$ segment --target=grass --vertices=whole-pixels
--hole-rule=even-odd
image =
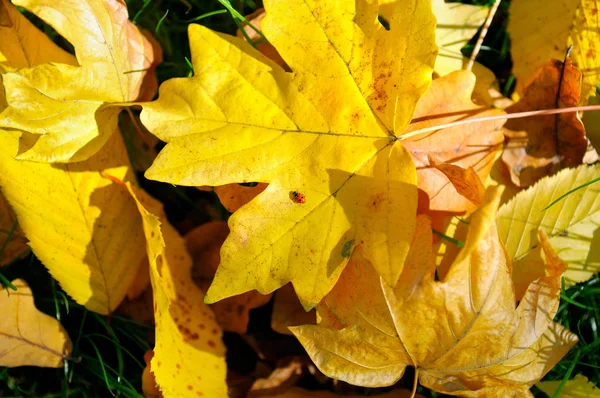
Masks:
[[[34,293],[37,307],[42,311],[59,319],[66,329],[74,344],[72,360],[66,361],[63,369],[43,369],[35,367],[0,368],[0,397],[141,397],[141,374],[144,367],[143,354],[153,345],[153,327],[116,315],[109,318],[90,312],[70,299],[60,288],[37,259],[31,256],[0,269],[0,283],[10,290],[12,279],[21,278],[27,281]],[[138,25],[154,33],[164,52],[164,62],[156,69],[160,82],[172,77],[189,76],[192,72],[187,34],[188,23],[199,23],[221,32],[234,33],[243,21],[243,17],[262,5],[259,1],[245,0],[127,0],[130,18]],[[566,380],[581,373],[600,386],[600,340],[598,336],[600,324],[600,277],[596,276],[590,280],[563,291],[556,320],[579,336],[581,342],[547,374],[546,380]],[[214,195],[195,190],[147,181],[139,174],[139,182],[164,204],[171,221],[176,223],[193,214],[193,223],[198,224],[213,218],[227,218],[221,206],[221,215],[210,214],[197,205],[199,197],[218,207],[218,201]],[[511,73],[510,42],[506,29],[509,1],[503,1],[477,60],[495,72],[506,97],[513,92],[515,81]],[[132,142],[139,127],[136,123],[137,111],[122,115],[121,126],[127,141],[133,163],[143,164],[147,155],[136,150]],[[33,15],[26,14],[62,47],[72,51],[71,45]],[[228,335],[225,340],[234,356],[238,342],[234,336]],[[443,396],[419,386],[418,392],[429,397]],[[400,383],[410,389],[413,377],[408,373]],[[469,57],[475,39],[462,49],[465,55]],[[490,4],[493,0],[471,0],[471,4]],[[535,396],[546,396],[534,388]],[[6,243],[0,242],[0,249]]]

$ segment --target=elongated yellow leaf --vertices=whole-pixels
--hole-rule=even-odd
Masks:
[[[63,59],[47,56],[53,62],[25,68],[2,75],[9,107],[0,116],[0,127],[11,128],[36,135],[37,140],[19,154],[19,158],[45,162],[75,162],[85,160],[97,151],[116,130],[120,108],[110,104],[134,101],[140,96],[142,82],[153,61],[154,56],[151,44],[128,19],[126,4],[118,0],[68,0],[64,1],[40,0],[15,0],[14,4],[24,7],[48,23],[73,44],[79,66],[62,63]],[[53,48],[41,49],[44,54]]]
[[[584,101],[591,95],[595,95],[596,87],[600,81],[600,53],[597,47],[600,40],[600,27],[598,16],[600,5],[599,0],[516,0],[511,2],[509,24],[508,28],[511,38],[511,49],[514,64],[513,71],[517,77],[518,87],[523,88],[528,82],[536,71],[550,59],[564,59],[568,46],[573,45],[571,56],[575,65],[583,72],[582,97]]]
[[[61,367],[64,359],[71,353],[72,345],[71,340],[62,326],[57,320],[39,311],[35,306],[31,290],[23,280],[16,280],[12,282],[18,291],[0,292],[0,307],[2,311],[2,317],[0,317],[0,366],[14,367],[21,366]]]
[[[191,278],[192,261],[186,249],[184,240],[168,222],[161,204],[133,185],[127,184],[129,191],[135,199],[143,220],[154,297],[156,328],[156,343],[151,365],[157,384],[165,397],[192,397],[223,398],[227,397],[225,347],[221,339],[222,333],[211,310],[203,301],[203,293],[194,283]]]
[[[597,387],[583,375],[579,374],[574,379],[567,381],[560,393],[559,398],[600,398],[600,389]],[[562,381],[561,379],[557,381],[545,381],[537,383],[536,386],[550,397],[553,397]]]
[[[347,262],[353,246],[361,242],[388,283],[396,283],[414,230],[417,200],[416,173],[410,155],[397,140],[411,118],[417,101],[430,84],[435,51],[434,36],[434,19],[428,2],[409,0],[395,7],[389,32],[377,20],[377,4],[366,1],[345,0],[334,2],[296,0],[287,2],[265,0],[267,16],[262,23],[264,33],[294,72],[288,73],[240,39],[213,32],[201,26],[191,25],[189,31],[195,75],[192,79],[173,79],[162,85],[158,101],[145,105],[141,116],[143,123],[167,144],[147,173],[148,178],[184,185],[222,185],[235,182],[269,182],[268,188],[229,218],[231,234],[222,247],[221,264],[205,299],[210,302],[255,289],[265,295],[291,281],[305,309],[314,306],[331,289]]]
[[[548,234],[551,246],[556,250],[560,257],[568,263],[568,269],[564,276],[567,287],[579,282],[585,281],[600,270],[600,201],[598,193],[598,185],[593,184],[573,193],[544,211],[544,208],[569,191],[600,176],[600,165],[594,166],[581,166],[575,169],[566,169],[551,177],[544,178],[530,188],[518,194],[500,209],[497,216],[498,232],[506,247],[510,257],[513,261],[513,276],[517,297],[521,297],[530,282],[545,274],[542,253],[536,231],[541,228]]]
[[[104,314],[110,313],[121,302],[135,274],[136,268],[145,254],[143,234],[140,217],[135,208],[135,204],[125,188],[104,177],[103,173],[125,180],[132,178],[127,153],[119,133],[115,134],[101,152],[84,162],[60,166],[15,160],[19,143],[18,134],[0,130],[0,188],[13,208],[33,251],[63,288],[76,301],[91,310]]]

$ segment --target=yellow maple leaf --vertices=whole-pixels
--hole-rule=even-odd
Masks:
[[[8,107],[0,116],[0,127],[16,129],[35,138],[30,146],[19,154],[18,158],[46,162],[75,162],[85,160],[98,151],[116,130],[120,108],[118,104],[138,100],[144,78],[154,59],[152,45],[128,19],[126,4],[117,0],[70,0],[57,2],[50,0],[15,0],[13,4],[24,7],[48,23],[60,34],[72,43],[75,49],[77,64],[61,63],[64,59],[47,56],[48,52],[56,53],[55,46],[42,47],[33,45],[44,55],[38,56],[39,61],[46,59],[54,62],[35,65],[23,65],[15,61],[21,69],[6,73],[2,76]],[[28,43],[39,36],[39,32],[32,29],[17,33],[26,36]],[[8,4],[3,3],[3,11],[9,9]]]
[[[142,217],[150,266],[150,273],[154,296],[154,305],[156,328],[156,342],[150,368],[158,386],[165,397],[192,397],[205,396],[209,398],[227,397],[225,347],[221,339],[222,331],[216,322],[211,310],[203,301],[203,293],[194,283],[191,278],[192,261],[186,249],[184,240],[168,222],[160,203],[135,186],[128,183],[127,188],[137,204],[138,209]]]
[[[188,79],[172,79],[161,86],[159,100],[143,105],[142,122],[157,136],[168,143],[147,173],[148,178],[184,185],[223,185],[228,183],[256,181],[270,183],[265,191],[229,218],[231,233],[221,251],[222,262],[206,297],[207,303],[254,289],[266,295],[291,280],[305,308],[313,307],[331,288],[347,262],[354,244],[362,242],[385,279],[393,284],[400,273],[413,231],[417,202],[416,175],[411,157],[397,139],[411,119],[417,101],[429,86],[436,49],[434,42],[434,19],[428,2],[412,0],[397,6],[388,32],[377,20],[377,3],[348,0],[329,2],[296,0],[291,2],[265,1],[266,16],[262,23],[263,31],[293,71],[288,73],[240,39],[213,32],[201,26],[190,25],[189,31],[195,77]]]
[[[600,262],[596,253],[600,244],[600,204],[597,198],[597,187],[592,185],[576,191],[549,208],[544,210],[550,204],[574,188],[600,177],[600,165],[588,166],[584,165],[574,169],[565,169],[553,176],[544,178],[528,189],[521,192],[499,209],[497,220],[499,234],[513,263],[513,275],[517,299],[522,296],[530,282],[545,274],[546,270],[543,264],[543,254],[535,233],[538,228],[544,229],[548,234],[552,246],[568,264],[568,268],[564,276],[566,287],[587,280],[600,271]]]
[[[373,387],[391,385],[401,378],[406,366],[415,366],[420,383],[435,391],[463,396],[524,396],[532,396],[527,390],[545,374],[577,341],[577,337],[552,321],[560,300],[560,275],[566,266],[558,257],[548,256],[552,271],[549,275],[538,279],[531,284],[524,298],[516,305],[510,273],[510,262],[498,237],[494,221],[501,190],[493,188],[488,191],[480,209],[473,214],[465,246],[455,259],[447,275],[440,282],[434,279],[436,269],[432,251],[432,232],[426,217],[420,216],[414,241],[401,277],[395,287],[391,287],[378,278],[367,261],[358,261],[347,268],[333,291],[324,299],[321,326],[310,325],[290,328],[303,345],[320,370],[327,375],[357,385]],[[552,248],[546,244],[543,248],[552,254]]]
[[[596,87],[600,81],[600,54],[598,46],[600,39],[600,26],[598,22],[598,15],[600,4],[597,0],[520,0],[511,2],[509,11],[510,15],[508,30],[511,37],[511,46],[512,58],[514,63],[513,70],[517,78],[518,88],[522,89],[529,81],[537,70],[541,67],[550,59],[564,59],[568,46],[573,45],[571,54],[574,64],[583,72],[583,81],[581,95],[582,101],[586,102],[589,96],[595,95]]]
[[[133,178],[126,150],[120,134],[114,134],[102,150],[85,162],[61,165],[55,165],[15,160],[20,141],[17,132],[0,131],[0,188],[13,209],[33,251],[63,288],[77,302],[98,313],[106,314],[115,309],[124,297],[135,274],[136,267],[144,256],[144,241],[140,218],[135,209],[135,204],[124,188],[104,177],[103,172],[125,181]]]
[[[72,347],[70,338],[60,323],[55,319],[39,311],[35,306],[31,290],[23,280],[14,280],[13,284],[18,290],[0,293],[0,308],[2,308],[2,316],[0,320],[0,366],[12,367],[23,366],[56,367],[62,367],[64,359],[70,355]]]

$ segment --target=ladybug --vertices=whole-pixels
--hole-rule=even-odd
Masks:
[[[306,200],[306,199],[305,195],[297,191],[293,191],[292,193],[291,191],[291,198],[293,201],[294,202],[300,204],[304,204]]]

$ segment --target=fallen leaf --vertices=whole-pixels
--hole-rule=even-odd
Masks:
[[[0,304],[3,314],[0,320],[0,366],[10,367],[27,366],[50,367],[58,368],[63,366],[63,361],[71,354],[72,346],[70,338],[60,323],[55,319],[39,311],[35,306],[31,290],[23,280],[17,279],[12,282],[18,291],[8,291],[0,292]]]
[[[140,97],[142,82],[155,60],[151,44],[133,23],[129,22],[126,5],[119,0],[70,0],[58,2],[50,0],[14,0],[14,4],[25,8],[49,24],[74,46],[79,66],[63,63],[49,56],[54,62],[35,65],[2,75],[8,107],[0,116],[0,127],[15,129],[31,136],[31,145],[18,155],[20,159],[48,162],[76,162],[86,160],[104,145],[117,128],[120,104],[134,101]],[[46,52],[46,48],[39,48],[41,52]],[[152,89],[146,85],[144,91]]]
[[[351,398],[356,398],[365,397],[362,395],[339,395],[328,391],[316,390],[318,391],[304,389],[295,387],[281,394],[271,396],[274,398],[304,398],[309,396],[316,398],[334,398],[338,397]],[[397,389],[392,391],[374,396],[380,398],[424,398],[424,396],[420,394],[415,394],[413,395],[411,391],[404,389]]]
[[[146,239],[152,285],[154,294],[154,308],[156,324],[156,343],[151,364],[151,370],[162,394],[167,397],[223,397],[227,396],[225,350],[221,337],[222,333],[209,307],[203,303],[203,292],[196,287],[191,278],[192,261],[186,249],[184,240],[168,222],[160,203],[132,184],[126,185],[135,200],[142,218]]]
[[[26,18],[7,0],[0,0],[0,72],[22,68],[30,67],[50,62],[54,62],[76,66],[77,62],[76,58],[59,47],[42,32],[37,28]]]
[[[439,49],[439,53],[436,59],[434,69],[439,75],[443,76],[463,68],[465,57],[462,55],[461,48],[465,46],[477,32],[484,22],[487,16],[489,8],[479,6],[456,3],[448,3],[443,0],[430,0],[432,4],[432,9],[435,15],[437,21],[436,28],[436,42]],[[392,14],[394,3],[401,3],[401,1],[395,0],[380,0],[380,13],[384,18],[389,19]]]
[[[301,357],[292,357],[279,364],[267,378],[263,379],[256,379],[247,395],[249,397],[271,396],[286,392],[288,390],[300,379],[304,372],[303,369],[306,365],[307,357],[304,361]]]
[[[428,159],[430,165],[443,173],[452,184],[458,193],[469,200],[473,204],[478,208],[484,198],[485,188],[480,178],[472,167],[465,168],[447,163],[442,163],[429,154]]]
[[[16,216],[1,192],[0,193],[0,267],[7,265],[22,257],[26,256],[29,252],[29,246],[21,228],[19,227]]]
[[[153,374],[150,369],[151,367],[151,361],[154,355],[153,351],[147,351],[144,355],[144,359],[146,366],[143,371],[142,376],[142,391],[145,398],[161,398],[162,395],[157,385]]]
[[[241,185],[236,183],[234,184],[228,184],[214,187],[214,191],[218,196],[222,204],[228,211],[232,213],[238,210],[239,208],[247,203],[265,190],[268,184],[260,183],[252,187]]]
[[[377,4],[346,0],[334,3],[296,1],[290,2],[265,1],[266,16],[262,24],[263,31],[293,71],[288,73],[240,39],[217,33],[196,25],[190,25],[189,32],[195,76],[189,79],[172,79],[161,86],[158,100],[143,106],[141,120],[151,132],[167,143],[146,175],[152,179],[183,185],[221,185],[238,182],[269,182],[265,191],[229,218],[231,233],[221,249],[222,263],[206,296],[209,303],[254,289],[265,295],[291,281],[304,307],[310,309],[332,288],[348,260],[352,247],[361,242],[385,279],[393,284],[400,273],[412,233],[417,202],[416,178],[412,159],[397,139],[409,122],[417,101],[429,86],[435,53],[433,16],[428,2],[410,0],[397,6],[388,32],[377,20]]]
[[[153,294],[152,289],[150,286],[137,296],[133,298],[126,297],[119,306],[116,311],[117,314],[125,316],[135,321],[148,325],[154,325],[155,321],[154,317],[153,302]]]
[[[367,277],[345,281],[346,270],[331,294],[352,292],[352,306],[338,298],[326,301],[328,306],[344,326],[342,330],[310,325],[291,328],[320,370],[328,376],[361,386],[374,387],[391,385],[401,378],[407,365],[415,367],[420,384],[437,392],[465,396],[532,396],[527,390],[558,362],[577,341],[577,337],[552,321],[560,300],[560,266],[553,267],[554,272],[531,283],[525,297],[516,305],[510,273],[510,262],[498,237],[494,223],[501,190],[490,188],[479,210],[473,214],[465,246],[442,281],[435,281],[435,265],[431,248],[432,238],[430,224],[420,219],[405,267],[397,285],[391,288],[379,278]],[[366,276],[374,274],[370,263],[361,261],[352,272]]]
[[[596,87],[600,81],[600,57],[597,46],[600,41],[600,26],[597,19],[598,9],[598,0],[520,0],[511,2],[509,11],[510,15],[508,29],[511,39],[511,50],[513,62],[513,72],[517,78],[517,88],[522,90],[524,86],[541,67],[550,59],[563,59],[569,46],[574,45],[571,54],[575,66],[583,72],[583,81],[581,93],[582,102],[587,102],[588,97],[595,95]]]
[[[475,170],[482,181],[486,180],[493,165],[496,154],[501,148],[504,138],[500,129],[505,121],[499,120],[492,120],[441,129],[403,141],[406,147],[412,154],[417,168],[418,186],[429,195],[429,206],[431,210],[458,212],[468,211],[472,206],[468,199],[460,195],[444,174],[429,164],[428,156],[433,156],[440,161],[465,168],[471,167]],[[474,104],[471,99],[471,94],[475,85],[475,76],[467,71],[458,71],[433,81],[429,90],[420,100],[415,111],[413,120],[407,129],[406,133],[425,128],[461,120],[504,114],[499,110],[494,110]]]
[[[193,270],[194,280],[202,290],[206,291],[213,279],[220,261],[219,251],[229,232],[226,222],[210,222],[199,226],[187,233],[185,237],[186,245],[194,264]],[[217,322],[225,331],[234,332],[242,334],[246,333],[249,319],[249,311],[265,304],[271,299],[271,295],[261,295],[255,291],[251,291],[225,299],[210,305]]]
[[[600,398],[600,389],[597,387],[584,376],[578,373],[575,378],[566,382],[563,389],[561,391],[559,397],[562,398]],[[543,381],[536,384],[535,386],[550,397],[554,396],[559,386],[562,382],[562,380],[556,381]]]
[[[140,216],[136,213],[135,203],[124,187],[111,181],[107,175],[126,181],[133,178],[127,154],[120,135],[115,133],[102,150],[85,162],[61,165],[55,165],[15,160],[19,144],[16,132],[0,131],[0,186],[4,195],[13,208],[32,250],[68,294],[78,303],[90,310],[103,314],[111,313],[123,299],[135,275],[136,267],[144,256],[144,240]]]
[[[600,176],[600,165],[590,166],[585,165],[574,169],[563,170],[553,176],[541,179],[537,184],[518,194],[510,201],[499,209],[497,220],[499,234],[506,247],[510,258],[513,262],[513,277],[517,299],[522,296],[529,283],[543,275],[546,271],[543,262],[541,249],[536,232],[540,228],[546,231],[550,239],[550,244],[568,264],[568,269],[563,277],[567,288],[579,282],[586,281],[600,270],[600,204],[597,198],[597,186],[591,185],[571,194],[548,209],[544,209],[557,199],[571,190]]]
[[[510,170],[512,181],[517,185],[523,187],[530,186],[546,175],[551,175],[563,168],[574,167],[581,164],[587,149],[587,142],[584,125],[576,112],[531,117],[508,120],[504,127],[504,132],[508,140],[502,158]],[[542,109],[573,107],[577,106],[580,100],[581,72],[571,64],[570,57],[565,62],[553,60],[537,71],[530,83],[525,87],[523,97],[515,104],[505,109],[510,114]]]
[[[271,318],[271,328],[278,333],[290,335],[292,334],[287,327],[296,326],[307,324],[314,324],[316,321],[315,309],[306,312],[302,306],[291,284],[287,284],[276,291]]]

